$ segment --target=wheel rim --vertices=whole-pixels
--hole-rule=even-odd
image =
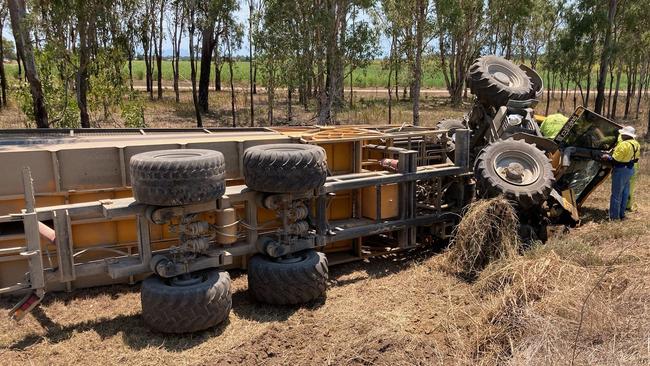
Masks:
[[[186,276],[179,276],[175,277],[170,280],[170,285],[174,287],[183,287],[192,286],[197,284],[203,281],[203,277],[199,275],[200,276],[196,276],[194,275],[190,274]]]
[[[519,75],[514,72],[509,68],[499,64],[490,64],[487,68],[490,75],[498,82],[506,86],[511,87],[517,87],[522,85],[522,81]]]
[[[541,168],[537,161],[530,154],[520,151],[506,151],[497,155],[494,161],[493,167],[498,176],[505,181],[511,184],[519,186],[526,186],[534,183],[539,179]]]
[[[303,255],[291,255],[287,256],[275,259],[276,264],[277,263],[284,264],[292,264],[300,262],[306,259],[307,258]]]
[[[157,159],[159,158],[172,159],[182,159],[194,157],[199,157],[203,155],[200,153],[186,152],[178,151],[180,152],[170,153],[164,153],[153,156]]]

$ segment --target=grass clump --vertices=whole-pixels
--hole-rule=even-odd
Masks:
[[[518,229],[518,218],[511,204],[503,198],[496,198],[487,200],[480,200],[469,206],[466,213],[457,228],[449,249],[448,262],[452,270],[469,277],[476,277],[489,263],[511,257],[516,256],[519,250]]]

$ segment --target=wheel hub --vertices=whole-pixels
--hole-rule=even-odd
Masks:
[[[494,161],[494,170],[501,179],[511,184],[521,186],[526,186],[532,184],[538,180],[541,173],[541,168],[533,158],[525,152],[519,151],[507,151],[499,154]]]
[[[509,86],[511,85],[511,81],[509,77],[505,73],[501,72],[497,72],[493,74],[493,76],[496,80],[505,85]]]
[[[191,276],[187,275],[189,276],[181,276],[175,277],[171,279],[171,285],[177,287],[182,287],[191,286],[200,283],[202,279],[201,278],[200,276]]]
[[[522,181],[524,174],[524,168],[520,163],[514,162],[508,165],[505,169],[505,173],[508,178],[515,181],[520,182]]]
[[[303,260],[304,259],[300,256],[293,256],[289,255],[287,256],[281,257],[274,260],[278,263],[285,264],[290,264],[297,263]]]

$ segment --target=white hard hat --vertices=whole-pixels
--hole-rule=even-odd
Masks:
[[[632,126],[630,126],[628,125],[619,130],[618,129],[619,134],[628,136],[634,138],[636,138],[635,128]]]

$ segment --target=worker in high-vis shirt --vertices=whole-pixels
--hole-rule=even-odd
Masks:
[[[631,179],[630,180],[630,192],[628,198],[626,209],[626,211],[630,212],[634,211],[638,208],[634,199],[634,195],[636,183],[636,179],[638,174],[639,169],[639,165],[638,160],[635,164],[634,169],[634,173]],[[622,135],[619,134],[618,138],[618,142],[619,144],[622,140]]]
[[[616,145],[612,153],[604,155],[603,158],[612,162],[613,168],[611,177],[612,181],[612,190],[610,200],[609,216],[611,220],[617,220],[624,219],[630,192],[630,183],[635,171],[634,167],[640,156],[641,145],[635,140],[636,136],[634,127],[630,126],[626,126],[619,130],[620,140]]]

